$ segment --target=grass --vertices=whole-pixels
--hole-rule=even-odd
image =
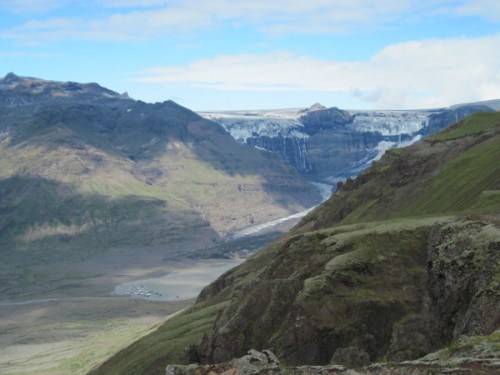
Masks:
[[[188,346],[201,340],[202,336],[210,331],[219,311],[225,307],[226,303],[209,306],[199,306],[169,320],[154,332],[114,355],[111,359],[98,368],[90,372],[89,375],[94,375],[116,373],[121,373],[130,375],[143,374],[163,373],[167,364],[183,363],[183,350]]]
[[[465,213],[479,209],[489,212],[496,212],[500,210],[500,190],[493,190],[499,182],[500,174],[500,167],[498,163],[500,159],[500,148],[498,144],[499,136],[488,142],[481,144],[447,163],[434,178],[427,183],[423,191],[399,213],[399,216],[412,216],[437,213]]]
[[[53,313],[61,318],[59,322],[46,323],[47,318],[40,321],[30,320],[26,323],[26,327],[18,328],[18,331],[26,331],[26,338],[14,345],[7,345],[3,347],[4,353],[0,355],[0,370],[1,374],[65,375],[69,374],[76,375],[86,374],[94,367],[98,365],[115,353],[131,344],[135,340],[149,334],[156,329],[161,321],[159,317],[148,317],[148,311],[142,307],[144,317],[118,317],[112,317],[114,306],[98,306],[99,314],[106,314],[105,310],[110,317],[103,319],[93,319],[89,310],[78,319],[73,316],[65,316],[64,310]],[[29,335],[29,328],[36,329],[36,335]],[[114,311],[116,315],[120,316],[120,311]],[[9,332],[0,332],[0,335],[7,334]],[[127,308],[126,304],[122,308]]]
[[[468,136],[477,135],[483,132],[500,126],[500,112],[481,112],[470,116],[445,130],[437,134],[428,137],[428,141],[446,141]]]

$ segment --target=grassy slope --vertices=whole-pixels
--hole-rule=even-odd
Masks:
[[[175,363],[179,363],[183,362],[183,349],[191,344],[200,340],[204,334],[210,332],[219,310],[223,308],[225,304],[217,304],[208,306],[198,306],[170,319],[157,330],[121,351],[115,356],[116,360],[106,362],[106,363],[88,374],[104,374],[125,373],[129,375],[144,374],[164,373],[164,364],[165,360],[171,361]],[[154,360],[149,362],[146,358]],[[164,345],[167,341],[168,345]]]
[[[270,296],[264,297],[271,286],[258,290],[255,281],[294,279],[302,280],[304,287],[294,300],[301,308],[303,314],[311,314],[312,321],[321,324],[334,314],[346,316],[346,325],[327,328],[339,331],[335,337],[347,337],[360,325],[354,321],[375,306],[384,306],[387,319],[395,322],[410,313],[419,311],[426,250],[429,230],[436,221],[448,222],[455,220],[452,215],[441,219],[442,214],[449,215],[483,213],[496,213],[500,211],[498,166],[500,143],[499,133],[500,113],[474,115],[451,129],[409,149],[393,150],[355,181],[348,182],[326,203],[310,214],[292,232],[261,251],[205,289],[192,311],[204,311],[209,304],[215,305],[232,299],[232,307],[226,310],[225,323],[219,322],[220,334],[228,334],[228,346],[238,347],[242,342],[231,337],[231,332],[241,321],[232,327],[231,318],[237,311],[245,321],[255,319],[235,330],[241,332],[248,328],[248,335],[256,346],[270,341],[276,351],[286,355],[286,348],[279,343],[286,335],[286,325],[280,317],[267,332],[265,326],[271,321],[273,308],[289,311],[291,305],[275,305]],[[141,340],[125,351],[116,355],[94,374],[124,373],[133,367],[135,373],[162,373],[165,363],[176,363],[187,342],[195,343],[212,328],[208,326],[203,330],[183,332],[182,339],[190,338],[179,346],[172,342],[170,334],[183,318],[190,319],[187,314],[166,323],[159,331],[151,334],[147,342]],[[269,298],[269,310],[260,311],[254,301]],[[347,310],[342,312],[342,304],[328,302],[333,294],[335,300],[344,299]],[[389,347],[379,347],[373,352],[383,354]],[[388,332],[379,332],[377,339],[387,338]],[[154,362],[158,372],[147,371]],[[410,292],[400,294],[403,283]],[[154,341],[159,346],[154,349],[149,348]],[[162,352],[161,356],[148,350]],[[127,358],[133,358],[133,362],[127,363]],[[325,358],[332,354],[324,351]],[[375,319],[370,321],[380,327]],[[277,327],[283,325],[281,332]]]
[[[500,113],[478,113],[448,129],[423,142],[408,148],[391,150],[378,162],[353,181],[347,181],[330,200],[308,215],[301,223],[302,230],[325,227],[340,223],[344,224],[392,218],[450,214],[464,214],[476,212],[498,212],[500,208],[500,146]]]

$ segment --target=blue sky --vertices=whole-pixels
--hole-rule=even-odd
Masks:
[[[433,108],[467,102],[500,98],[500,2],[496,0],[402,0],[396,1],[338,0],[87,0],[0,0],[0,76],[13,72],[19,75],[62,81],[95,82],[118,92],[126,91],[134,98],[153,103],[170,99],[195,110],[259,109],[305,107],[317,102],[347,109],[364,109]]]

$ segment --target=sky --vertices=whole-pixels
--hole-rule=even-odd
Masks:
[[[193,110],[204,111],[255,109],[304,108],[318,102],[326,106],[347,109],[415,109],[444,107],[456,104],[500,98],[500,0],[400,0],[396,1],[356,0],[33,0],[0,0],[0,78],[11,71],[18,75],[59,81],[94,82],[120,93],[126,92],[135,99],[150,102],[174,101]]]

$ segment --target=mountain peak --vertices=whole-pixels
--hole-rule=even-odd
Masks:
[[[326,109],[327,107],[319,103],[316,103],[311,106],[300,111],[298,112],[301,113],[307,113],[315,111],[322,110]]]
[[[11,105],[25,105],[42,100],[62,100],[66,99],[82,101],[91,101],[103,99],[130,99],[129,95],[123,95],[103,87],[96,83],[80,83],[68,81],[57,81],[47,80],[31,77],[20,77],[13,73],[8,73],[5,77],[0,79],[0,91],[5,92]]]
[[[327,108],[323,105],[319,103],[316,103],[314,104],[310,107],[308,109],[309,111],[322,110]]]
[[[0,80],[4,83],[12,83],[21,81],[22,79],[18,76],[12,72],[10,72],[2,79]]]

